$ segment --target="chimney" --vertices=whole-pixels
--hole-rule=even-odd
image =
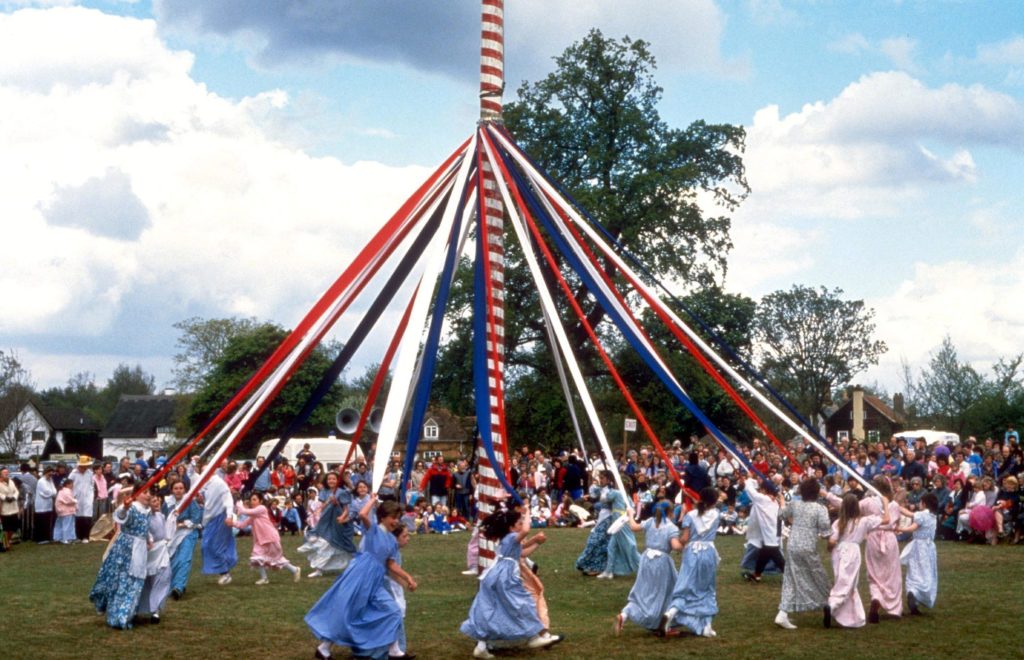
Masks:
[[[901,393],[895,393],[893,396],[893,406],[894,412],[901,416],[905,416],[905,407],[904,398]]]
[[[861,387],[855,386],[852,391],[852,438],[861,441],[865,440],[864,419],[864,392]]]

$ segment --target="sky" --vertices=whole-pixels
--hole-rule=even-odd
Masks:
[[[479,3],[472,1],[428,2],[324,0],[156,0],[148,1],[0,0],[0,349],[15,352],[40,388],[63,385],[74,372],[91,371],[101,385],[119,363],[140,364],[162,385],[170,384],[178,321],[191,317],[255,316],[291,328],[409,193],[474,130],[478,114]],[[1024,351],[1024,12],[1018,2],[953,0],[773,1],[506,0],[506,101],[525,80],[535,81],[553,70],[553,58],[596,26],[607,36],[643,38],[657,59],[661,118],[680,129],[695,120],[743,125],[747,132],[745,160],[751,195],[733,215],[726,290],[754,298],[797,284],[840,289],[874,309],[878,335],[890,348],[879,364],[856,380],[899,392],[902,362],[919,370],[948,334],[963,358],[985,373],[994,361]],[[379,360],[387,338],[376,336],[356,363]]]

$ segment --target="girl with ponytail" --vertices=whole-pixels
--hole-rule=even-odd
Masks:
[[[670,519],[671,503],[663,499],[655,504],[653,517],[637,524],[630,509],[628,525],[633,532],[645,531],[646,550],[641,554],[635,582],[629,594],[626,605],[616,617],[614,626],[616,634],[620,633],[626,620],[653,631],[657,630],[662,614],[669,606],[677,575],[677,571],[670,552],[682,550],[682,545],[678,539],[679,529]]]
[[[683,626],[695,634],[707,637],[717,636],[711,625],[714,617],[718,612],[716,583],[718,565],[720,561],[714,542],[719,526],[719,513],[717,507],[720,498],[718,489],[707,486],[700,491],[700,500],[695,509],[686,514],[682,521],[680,539],[685,548],[681,566],[668,610],[663,614],[660,624],[660,631],[665,634],[673,626]]]

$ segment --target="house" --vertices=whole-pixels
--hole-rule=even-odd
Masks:
[[[877,397],[866,394],[861,387],[853,387],[843,403],[827,418],[825,428],[827,436],[836,440],[853,439],[871,442],[886,440],[894,434],[902,430],[907,420],[902,410],[902,395],[897,393],[894,397],[894,406],[890,406]]]
[[[3,437],[12,439],[4,445],[16,449],[15,453],[19,459],[38,457],[48,458],[52,454],[85,454],[98,457],[101,447],[100,424],[80,410],[48,406],[37,400],[31,400],[9,421],[3,431]]]
[[[427,462],[439,455],[451,460],[472,452],[474,443],[470,430],[466,429],[467,420],[454,415],[444,408],[428,407],[423,424],[416,457]],[[392,454],[393,458],[403,459],[405,454],[405,441],[408,436],[408,418],[403,424],[398,435]],[[468,424],[475,425],[475,418],[469,418]]]
[[[135,451],[141,450],[148,454],[152,452],[161,450],[178,443],[175,426],[178,415],[179,397],[170,394],[158,395],[122,395],[102,432],[102,456],[113,457],[133,456]]]

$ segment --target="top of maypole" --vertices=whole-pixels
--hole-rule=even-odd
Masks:
[[[503,12],[504,0],[482,0],[480,80],[480,122],[500,122],[502,118],[502,95],[504,87],[504,29]]]

